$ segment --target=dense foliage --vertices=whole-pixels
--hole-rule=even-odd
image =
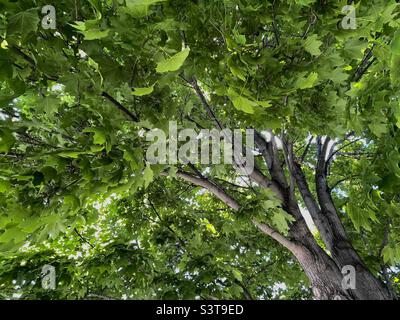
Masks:
[[[77,0],[55,1],[56,30],[42,28],[41,8],[50,3],[34,0],[12,1],[0,0],[0,298],[76,299],[87,298],[170,299],[296,299],[312,297],[309,280],[291,251],[258,230],[253,221],[261,221],[289,238],[293,217],[282,209],[270,190],[239,174],[232,165],[150,165],[144,156],[149,145],[144,133],[154,128],[161,128],[168,134],[169,120],[177,121],[180,128],[214,128],[216,122],[227,128],[254,128],[260,132],[267,130],[288,144],[292,157],[280,156],[279,160],[303,211],[306,207],[292,176],[290,158],[300,160],[305,177],[312,182],[319,163],[318,152],[332,138],[327,181],[338,213],[351,242],[371,272],[395,292],[399,292],[400,229],[400,130],[400,37],[397,1],[391,0],[355,1],[357,29],[341,29],[342,9],[348,1],[302,0],[190,0]],[[240,210],[234,210],[211,192],[180,177],[190,173],[190,177],[213,183],[240,203]],[[46,263],[56,268],[57,286],[55,290],[44,290],[41,285],[41,269]],[[269,168],[260,152],[256,157],[257,168],[267,177]],[[327,246],[313,225],[313,234],[322,248]],[[317,193],[315,185],[309,182],[311,194]]]

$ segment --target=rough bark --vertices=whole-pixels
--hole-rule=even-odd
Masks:
[[[328,149],[330,138],[326,138],[323,145],[319,139],[318,163],[316,173],[317,202],[311,192],[306,178],[299,163],[295,161],[293,154],[289,154],[291,160],[288,166],[296,181],[297,186],[302,197],[331,256],[327,255],[316,243],[313,236],[306,227],[298,207],[298,203],[288,188],[280,163],[277,159],[276,152],[272,144],[274,140],[269,141],[263,141],[261,136],[256,137],[256,142],[268,166],[273,182],[279,185],[284,203],[284,209],[296,218],[296,222],[291,229],[291,235],[300,248],[295,253],[291,250],[296,257],[306,273],[313,287],[314,295],[317,299],[333,298],[337,297],[355,299],[390,299],[391,295],[385,285],[370,272],[352,245],[347,236],[336,209],[327,184],[327,165],[325,160],[329,158]],[[347,265],[353,266],[356,271],[356,289],[344,293],[339,280],[343,277],[340,271]]]
[[[328,232],[329,230],[330,251],[333,259],[340,268],[347,265],[355,267],[357,279],[356,284],[357,286],[353,293],[356,298],[361,299],[390,299],[390,294],[385,285],[370,272],[355,249],[352,245],[346,233],[333,201],[327,181],[328,164],[325,160],[330,158],[329,156],[332,151],[328,151],[329,138],[326,138],[323,145],[319,139],[318,144],[318,159],[315,177],[316,189],[318,201],[321,209],[321,221],[327,222]]]
[[[350,292],[346,292],[342,286],[342,275],[339,269],[332,259],[321,249],[310,233],[307,227],[304,223],[295,222],[292,228],[291,233],[299,249],[293,253],[302,267],[310,282],[314,297],[314,299],[321,300],[326,300],[339,299],[343,300],[354,299]]]

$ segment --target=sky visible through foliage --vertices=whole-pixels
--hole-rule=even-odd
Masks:
[[[315,286],[294,244],[308,245],[341,268],[341,252],[329,240],[330,232],[353,246],[372,276],[380,281],[392,296],[400,292],[400,130],[400,7],[396,0],[345,1],[307,0],[76,0],[54,1],[28,0],[16,1],[0,0],[0,299],[311,299],[316,296]],[[171,143],[170,122],[176,123],[179,130],[194,130],[255,129],[255,144],[248,154],[254,155],[255,171],[249,176],[238,170],[236,163],[153,163],[145,155],[153,142],[146,139],[149,133],[159,129]],[[45,265],[55,267],[55,288],[44,287],[42,270]],[[310,230],[303,234],[309,239],[303,243],[296,226],[304,220]],[[329,193],[328,201],[334,209],[325,211],[324,192]],[[329,220],[333,211],[339,228]]]

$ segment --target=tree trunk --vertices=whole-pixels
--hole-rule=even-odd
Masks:
[[[356,285],[355,289],[350,289],[346,290],[342,285],[343,275],[332,258],[323,251],[314,240],[308,239],[300,241],[297,250],[293,252],[309,279],[315,299],[335,299],[378,300],[386,300],[393,299],[393,297],[380,281],[373,276],[363,265],[359,265],[355,266],[355,277]]]
[[[293,239],[297,246],[293,253],[297,259],[307,276],[310,282],[313,293],[315,299],[319,300],[348,299],[352,299],[351,293],[347,292],[343,289],[341,284],[342,280],[342,275],[339,269],[332,259],[323,251],[315,241],[307,227],[304,223],[295,222],[292,226],[291,232]]]
[[[301,167],[293,152],[293,144],[282,137],[284,159],[288,170],[290,185],[285,174],[273,131],[269,130],[270,139],[262,136],[259,132],[255,131],[255,142],[264,159],[269,172],[269,177],[256,167],[253,172],[249,174],[249,178],[259,186],[271,190],[282,203],[282,208],[296,220],[290,227],[289,237],[285,237],[270,226],[253,220],[256,227],[286,248],[295,256],[309,279],[315,299],[333,299],[388,300],[394,298],[387,287],[369,271],[358,254],[353,247],[345,231],[331,196],[327,181],[327,172],[332,153],[328,150],[330,139],[326,138],[323,144],[320,137],[317,138],[317,165],[315,173],[315,180],[317,195],[317,200],[309,189],[307,179]],[[206,189],[234,210],[238,211],[242,206],[222,188],[212,181],[200,175],[196,177],[180,171],[178,176],[187,181]],[[314,221],[328,250],[329,254],[321,248],[308,228],[304,218],[301,213],[297,197],[295,193],[295,183]],[[199,97],[202,104],[219,129],[223,127],[216,117],[194,78],[190,83]],[[342,271],[344,266],[353,266],[355,271],[355,288],[344,287],[344,275]],[[240,168],[242,164],[236,163],[236,167]]]
[[[390,293],[383,283],[372,275],[349,242],[345,243],[343,248],[340,243],[335,243],[335,256],[341,258],[343,266],[344,261],[355,268],[355,289],[346,289],[342,284],[344,277],[339,266],[334,259],[325,252],[317,243],[303,219],[299,218],[295,222],[291,227],[290,236],[295,244],[295,248],[291,250],[299,262],[310,281],[315,300],[321,300],[333,299],[350,300],[387,300],[395,298]],[[297,216],[301,215],[297,203],[290,203],[292,204],[284,210],[291,211],[292,215]]]

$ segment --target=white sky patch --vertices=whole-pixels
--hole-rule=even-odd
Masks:
[[[53,91],[63,91],[64,87],[64,85],[60,84],[56,83],[58,84],[53,85],[50,90]]]
[[[266,131],[261,131],[261,133],[265,138],[267,142],[270,142],[272,138],[272,136],[270,132]],[[282,150],[283,148],[282,140],[279,138],[275,136],[275,141],[276,145],[279,150]]]
[[[275,298],[279,296],[280,292],[287,289],[287,287],[285,283],[277,283],[273,285],[272,292],[274,298]]]
[[[0,112],[0,120],[6,120],[8,117],[5,113]]]
[[[196,194],[197,195],[202,195],[206,193],[206,189],[201,189],[197,191]]]
[[[304,218],[309,229],[313,234],[317,232],[319,232],[318,231],[309,212],[308,209],[300,206],[300,209],[301,213]]]
[[[234,183],[238,185],[243,187],[247,187],[251,185],[251,179],[250,181],[249,177],[244,175],[245,176],[239,176],[235,179]]]
[[[80,49],[79,48],[78,53],[81,59],[83,59],[87,57],[86,51],[85,53],[84,51]]]

